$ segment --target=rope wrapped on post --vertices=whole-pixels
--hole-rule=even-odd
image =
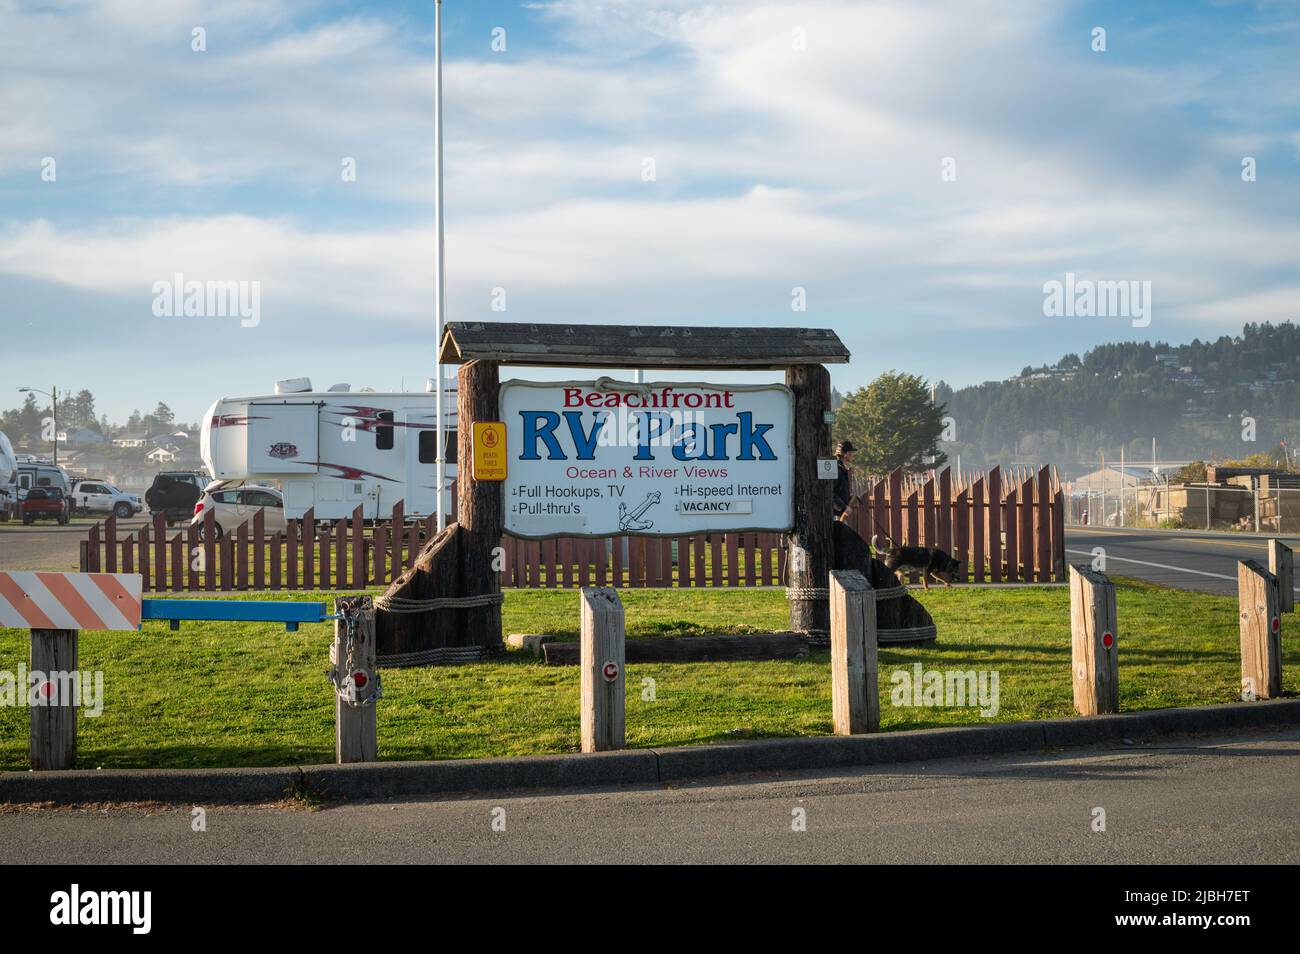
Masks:
[[[924,643],[934,641],[937,637],[937,626],[932,624],[923,626],[894,628],[878,628],[877,633],[877,641],[879,645]],[[822,633],[807,633],[805,638],[810,648],[827,648],[830,644],[830,635]]]
[[[463,647],[443,647],[408,653],[376,657],[377,668],[403,668],[480,661],[504,653],[504,647],[499,651],[493,651],[480,646],[467,646]]]
[[[441,609],[466,609],[504,603],[504,594],[498,592],[462,597],[442,597],[426,599],[412,599],[404,597],[382,595],[375,598],[374,605],[377,610],[397,614],[412,614],[430,612]]]
[[[830,592],[829,588],[811,587],[787,587],[786,596],[788,601],[799,601],[829,599]],[[905,584],[891,587],[874,590],[877,601],[895,599],[907,594],[908,588]]]
[[[504,646],[494,649],[478,646],[451,646],[376,657],[377,668],[401,668],[480,661],[505,652]],[[376,610],[394,614],[420,614],[446,609],[468,609],[504,603],[504,593],[496,592],[468,596],[419,599],[382,595],[373,600]]]

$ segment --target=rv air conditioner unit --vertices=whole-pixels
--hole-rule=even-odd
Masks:
[[[312,390],[310,378],[304,377],[287,379],[276,382],[274,393],[277,395],[308,392]]]

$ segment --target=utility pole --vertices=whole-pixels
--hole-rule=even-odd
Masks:
[[[57,387],[53,385],[51,391],[47,392],[42,390],[28,387],[20,387],[16,389],[21,393],[41,394],[51,398],[52,406],[52,416],[51,420],[53,429],[52,440],[52,462],[57,468],[58,462],[58,439],[57,410]]]

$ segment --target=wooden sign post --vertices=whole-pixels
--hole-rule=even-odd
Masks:
[[[790,628],[797,632],[825,634],[830,628],[828,577],[833,551],[833,501],[834,481],[821,480],[818,475],[818,460],[831,457],[830,428],[825,419],[831,408],[830,374],[821,364],[803,364],[786,368],[786,384],[794,394],[794,526],[788,538],[788,598],[790,606]]]
[[[51,770],[72,769],[75,765],[77,742],[77,709],[80,703],[73,688],[73,677],[79,680],[78,661],[78,629],[32,629],[30,633],[30,673],[41,673],[45,681],[35,687],[39,703],[30,707],[30,761],[33,770]],[[20,686],[17,691],[28,691],[28,686]]]
[[[1272,538],[1269,542],[1269,571],[1276,577],[1279,593],[1279,612],[1290,613],[1295,611],[1294,586],[1293,551],[1279,540]]]
[[[495,474],[482,475],[466,473],[471,468],[462,468],[457,477],[458,522],[465,532],[460,551],[461,596],[491,598],[462,612],[457,645],[479,645],[495,649],[503,645],[500,576],[494,563],[501,546],[504,511],[502,484]],[[458,460],[469,463],[475,458],[474,435],[483,431],[479,424],[499,421],[499,365],[496,361],[475,360],[462,364],[458,373]]]
[[[501,610],[495,558],[505,521],[505,497],[501,483],[472,471],[488,462],[475,456],[474,433],[487,434],[482,425],[503,422],[507,434],[521,423],[501,414],[499,365],[554,368],[785,371],[785,383],[794,396],[793,487],[781,487],[793,513],[778,527],[735,527],[735,531],[789,530],[786,571],[792,630],[823,635],[829,631],[829,575],[833,545],[833,481],[818,479],[817,460],[829,458],[832,423],[830,377],[825,365],[848,363],[851,354],[832,330],[817,328],[755,328],[622,325],[572,325],[477,321],[447,322],[438,352],[441,363],[462,365],[458,377],[458,522],[468,535],[460,550],[459,594],[475,602],[457,610],[460,625],[439,630],[431,623],[399,641],[403,652],[443,645],[479,645],[494,650],[501,646]],[[427,585],[409,586],[409,581],[397,584],[388,596],[420,598]],[[633,511],[634,521],[620,531],[634,536],[650,528],[634,525],[641,517]],[[752,500],[736,500],[735,514],[754,513]],[[630,548],[638,565],[645,547],[638,541]],[[387,647],[387,617],[384,613],[379,632]],[[562,536],[572,529],[557,524],[556,532],[537,536]]]
[[[1280,617],[1277,578],[1255,561],[1240,561],[1238,568],[1242,696],[1247,701],[1274,698],[1280,695],[1282,682]]]
[[[835,735],[849,735],[879,731],[880,705],[878,685],[878,657],[875,592],[860,571],[830,571],[830,619],[833,721]]]
[[[1117,611],[1115,587],[1105,575],[1083,565],[1071,565],[1069,571],[1071,603],[1071,636],[1074,706],[1080,715],[1094,715],[1119,712]]]
[[[336,745],[336,763],[377,761],[377,725],[376,702],[380,694],[380,681],[376,666],[376,652],[374,607],[370,596],[335,598],[335,614],[343,618],[335,620],[334,638],[330,653],[332,667],[331,680],[335,685]]]
[[[609,588],[584,587],[580,591],[581,615],[580,655],[581,745],[582,752],[595,752],[623,748],[625,744],[625,630],[624,609],[616,590]]]

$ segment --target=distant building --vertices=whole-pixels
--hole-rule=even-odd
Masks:
[[[72,431],[60,430],[56,435],[58,443],[73,446],[85,446],[106,443],[107,439],[103,434],[96,430],[89,428],[81,428]]]
[[[1121,487],[1130,488],[1152,483],[1157,478],[1155,473],[1151,468],[1127,466],[1123,468],[1107,466],[1073,480],[1073,490],[1078,493],[1089,492],[1118,492]]]

